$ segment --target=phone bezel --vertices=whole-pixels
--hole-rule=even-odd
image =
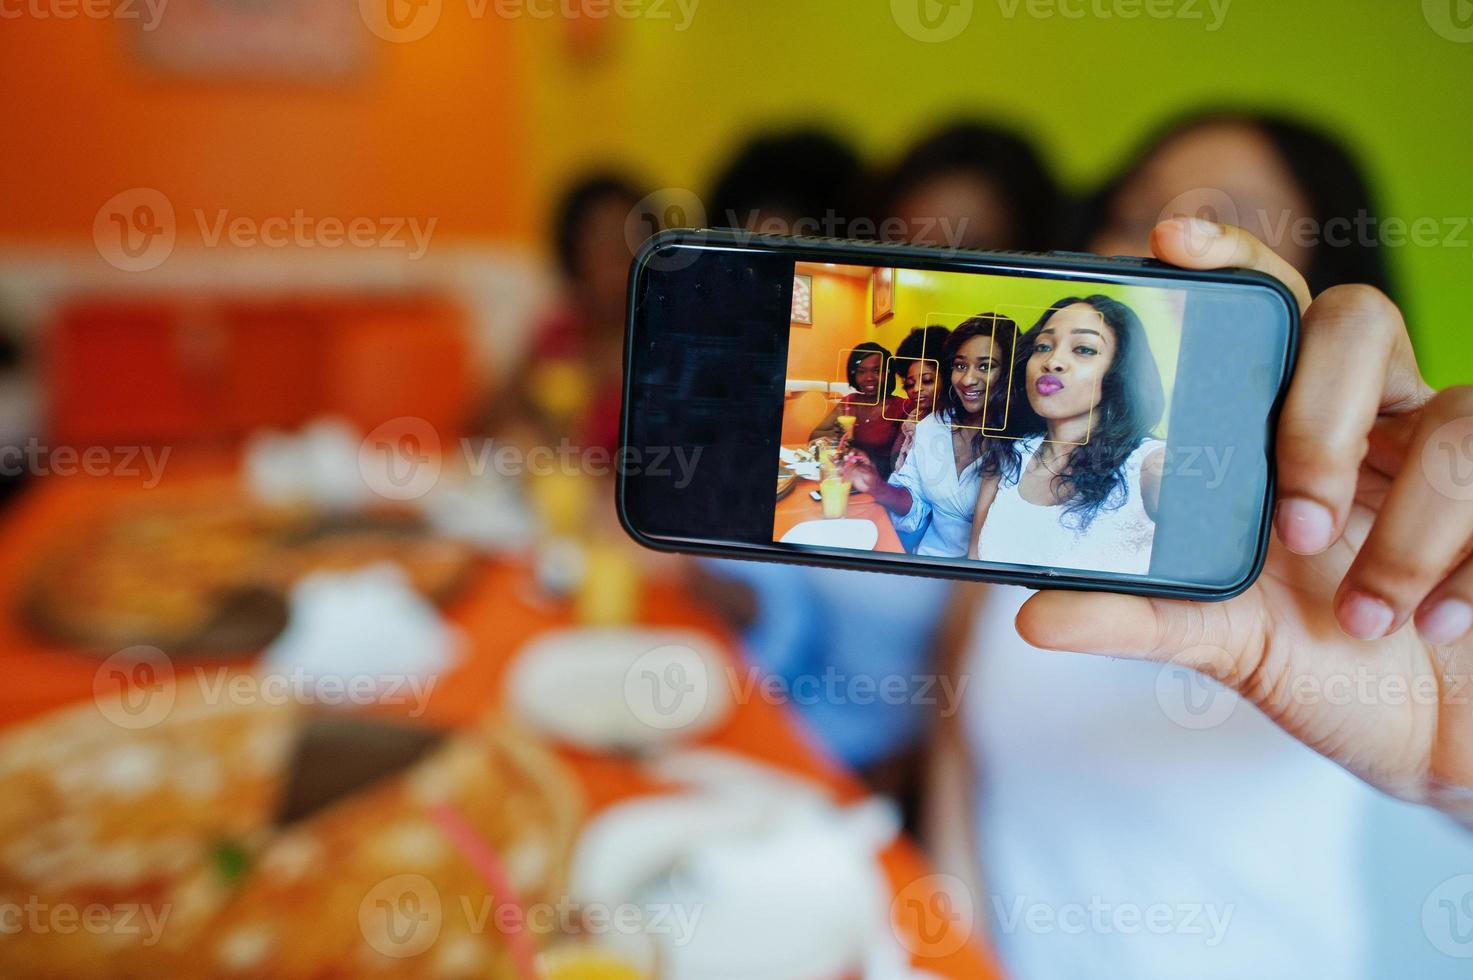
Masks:
[[[640,530],[628,516],[628,475],[621,470],[616,475],[616,512],[621,525],[634,541],[655,551],[953,579],[1076,591],[1101,591],[1202,601],[1222,601],[1242,594],[1257,580],[1265,564],[1271,530],[1276,477],[1274,433],[1296,364],[1300,339],[1300,312],[1296,298],[1285,284],[1263,273],[1243,269],[1191,270],[1137,257],[1106,257],[1077,252],[987,251],[930,246],[768,235],[734,230],[678,229],[664,231],[645,242],[633,259],[629,276],[624,349],[623,398],[619,428],[621,448],[630,444],[633,369],[639,318],[638,299],[651,257],[669,245],[784,253],[799,261],[867,265],[892,265],[935,271],[997,273],[1121,284],[1167,280],[1222,284],[1269,290],[1281,300],[1289,322],[1281,376],[1268,416],[1266,479],[1255,553],[1242,580],[1223,586],[1194,585],[1095,578],[1071,568],[1066,578],[1046,571],[1010,571],[987,566],[917,562],[912,555],[889,557],[879,563],[866,552],[851,557],[833,552],[798,552],[744,542],[713,544],[704,540],[655,537]]]

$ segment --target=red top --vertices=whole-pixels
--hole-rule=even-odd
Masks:
[[[569,308],[562,308],[541,322],[534,333],[530,351],[536,362],[559,361],[581,361],[587,354],[589,328],[586,321]],[[581,447],[602,447],[612,453],[617,450],[622,399],[621,385],[616,381],[598,383],[581,419],[575,421],[569,434]]]
[[[886,398],[882,415],[872,420],[861,420],[856,423],[851,441],[852,445],[866,453],[879,469],[882,475],[888,477],[891,470],[892,453],[903,419],[908,415],[909,403],[904,397],[891,395]],[[872,403],[861,403],[856,406],[851,400],[861,396],[850,395],[841,400],[841,406],[851,411],[856,407],[873,408]]]

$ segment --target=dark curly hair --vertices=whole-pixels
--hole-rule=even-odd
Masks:
[[[1020,346],[1019,327],[1012,319],[994,312],[987,312],[967,319],[952,330],[942,348],[941,369],[945,383],[939,386],[936,398],[936,414],[941,421],[950,425],[963,410],[950,381],[951,366],[963,345],[974,338],[981,336],[992,337],[1004,362]],[[999,429],[998,437],[986,435],[981,427],[974,431],[972,444],[977,457],[984,461],[980,472],[984,479],[996,476],[1015,479],[1019,470],[1020,456],[1015,444],[1010,438],[1001,438],[1008,399],[1009,387],[1007,383],[992,385],[984,411],[984,426],[990,423]]]
[[[903,380],[904,373],[909,369],[909,363],[923,358],[942,362],[944,347],[951,331],[944,326],[915,327],[902,341],[898,346],[895,355],[890,359],[889,382],[889,390],[893,390],[895,386]]]
[[[1035,351],[1040,332],[1061,309],[1080,304],[1094,308],[1113,332],[1117,350],[1102,382],[1099,402],[1094,411],[1088,443],[1073,448],[1066,472],[1053,478],[1055,494],[1067,501],[1065,515],[1079,532],[1086,531],[1100,511],[1117,509],[1125,503],[1124,463],[1146,438],[1151,437],[1165,411],[1165,397],[1160,373],[1152,354],[1139,316],[1125,303],[1099,294],[1086,297],[1068,297],[1053,304],[1022,339],[1014,372],[1014,408],[1019,414],[1010,429],[1020,438],[1047,433],[1047,423],[1032,411],[1027,399],[1025,366]]]

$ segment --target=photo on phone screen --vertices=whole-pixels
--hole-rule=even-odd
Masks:
[[[794,274],[807,286],[789,329],[781,450],[776,461],[780,485],[789,474],[819,480],[823,519],[842,523],[813,526],[812,500],[787,493],[774,512],[773,541],[852,548],[1033,566],[1148,574],[1170,423],[1167,407],[1176,378],[1186,291],[1125,285],[1080,286],[1053,280],[798,261]],[[910,506],[902,513],[869,500],[851,502],[856,465],[908,494]]]
[[[1263,563],[1272,501],[1273,422],[1292,367],[1298,312],[1282,287],[1250,272],[1187,272],[1137,260],[932,250],[867,243],[816,242],[717,232],[685,232],[663,235],[642,252],[631,279],[623,449],[648,458],[664,449],[699,462],[678,480],[646,469],[620,473],[620,518],[636,539],[656,548],[1076,588],[1101,588],[1197,598],[1222,598],[1247,588]]]

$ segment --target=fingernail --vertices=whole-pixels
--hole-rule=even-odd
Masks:
[[[1341,601],[1338,618],[1343,630],[1352,637],[1363,640],[1379,639],[1389,630],[1394,618],[1394,611],[1382,600],[1360,592],[1351,592]]]
[[[1311,499],[1291,498],[1279,502],[1275,523],[1280,540],[1293,552],[1304,555],[1317,554],[1330,546],[1334,529],[1334,518],[1329,509]]]
[[[1417,618],[1417,628],[1426,641],[1436,644],[1446,644],[1454,642],[1473,629],[1473,605],[1459,599],[1446,598],[1437,602]]]

